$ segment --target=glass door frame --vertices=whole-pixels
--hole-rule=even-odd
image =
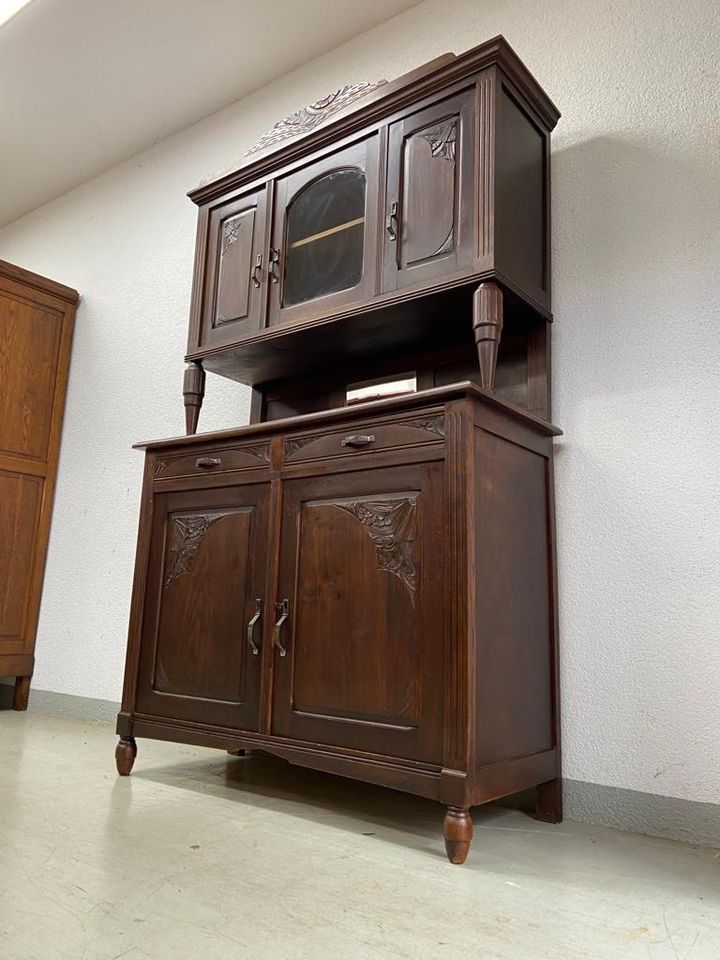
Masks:
[[[270,276],[269,293],[268,326],[303,322],[326,316],[352,303],[365,301],[376,295],[378,279],[377,265],[380,183],[380,134],[375,131],[362,139],[313,161],[275,181],[269,272]],[[332,172],[350,168],[358,168],[364,172],[366,185],[363,257],[361,281],[352,287],[289,306],[282,306],[287,230],[287,211],[292,202],[302,190],[318,179]]]

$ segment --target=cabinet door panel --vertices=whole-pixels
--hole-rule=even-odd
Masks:
[[[475,193],[473,152],[474,138],[474,93],[467,91],[393,123],[389,130],[383,289],[387,291],[452,273],[473,261]]]
[[[27,622],[33,575],[33,568],[44,482],[42,477],[0,471],[0,581],[0,654],[20,654],[31,651],[32,645],[27,643]]]
[[[289,649],[287,657],[276,656],[273,733],[366,750],[376,753],[439,761],[442,737],[440,713],[443,644],[442,623],[442,465],[433,463],[287,482],[283,518],[279,599],[289,599],[289,620],[280,639]]]
[[[56,311],[31,303],[3,291],[0,295],[0,455],[19,457],[43,462],[47,459],[53,407],[53,396],[60,352],[63,316]]]
[[[154,494],[155,508],[143,624],[138,710],[152,714],[227,725],[248,730],[257,730],[261,657],[252,655],[245,632],[259,599],[264,600],[268,485],[249,485],[201,492]],[[260,642],[261,624],[257,624],[256,643]]]
[[[267,273],[264,258],[266,202],[266,189],[264,188],[211,210],[208,221],[208,239],[206,277],[200,338],[200,346],[221,345],[231,343],[258,330],[263,324],[264,300]]]
[[[275,193],[271,257],[275,256],[274,278],[270,284],[269,324],[299,322],[330,313],[337,308],[369,298],[376,291],[376,267],[378,196],[378,136],[373,135],[360,142],[317,160],[277,181]]]

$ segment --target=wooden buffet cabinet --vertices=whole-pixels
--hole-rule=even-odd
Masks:
[[[549,139],[559,113],[501,37],[458,57],[447,55],[394,82],[349,86],[273,127],[239,170],[191,193],[200,208],[184,395],[188,436],[147,443],[141,515],[117,760],[119,773],[130,773],[139,736],[274,754],[292,762],[436,799],[447,807],[444,835],[450,861],[463,862],[473,833],[469,807],[536,786],[538,818],[561,818],[552,438],[560,432],[550,424]],[[251,425],[206,435],[196,434],[207,369],[253,387]],[[411,377],[417,390],[380,399],[352,403],[353,388]]]

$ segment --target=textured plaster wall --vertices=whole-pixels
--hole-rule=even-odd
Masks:
[[[430,0],[45,206],[0,232],[0,256],[80,288],[83,298],[77,325],[56,505],[38,641],[36,687],[115,700],[120,693],[142,459],[129,449],[133,441],[182,432],[181,376],[193,257],[195,210],[183,194],[198,182],[237,163],[246,147],[276,119],[351,80],[392,78],[447,50],[460,51],[503,32],[564,112],[554,139],[553,200],[555,419],[566,431],[557,453],[565,775],[570,778],[701,801],[720,802],[720,450],[717,425],[720,374],[718,267],[720,260],[720,18],[715,0],[606,2]],[[213,377],[202,419],[204,430],[246,422],[249,398],[243,389]]]

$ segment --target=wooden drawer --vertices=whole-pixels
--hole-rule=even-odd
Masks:
[[[312,460],[352,455],[445,441],[443,410],[434,410],[425,413],[391,421],[367,421],[351,424],[337,430],[288,435],[284,442],[284,461],[289,464]]]
[[[262,441],[257,443],[207,448],[197,446],[192,451],[174,455],[159,455],[156,461],[154,475],[157,480],[191,476],[198,476],[214,473],[248,469],[269,466],[269,441]]]

